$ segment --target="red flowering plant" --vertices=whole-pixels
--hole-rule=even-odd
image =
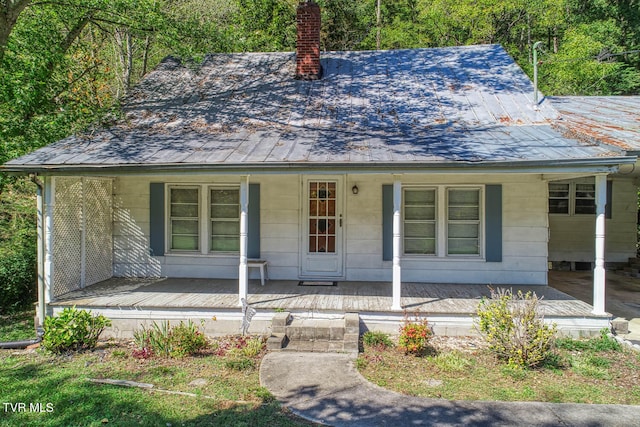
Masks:
[[[417,315],[413,321],[410,321],[406,316],[404,322],[400,329],[400,333],[398,343],[398,348],[406,354],[409,354],[417,356],[423,355],[428,347],[429,341],[433,335],[433,332],[426,319],[420,319]]]

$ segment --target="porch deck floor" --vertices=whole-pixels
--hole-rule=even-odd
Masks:
[[[222,310],[238,308],[238,280],[172,278],[144,279],[113,278],[61,296],[51,303],[52,306],[75,306],[108,308],[168,309],[172,308],[189,309]],[[257,280],[250,280],[248,301],[255,309],[268,310],[334,312],[391,313],[392,287],[390,282],[338,282],[338,286],[299,286],[297,281],[270,280],[263,288]],[[488,285],[402,283],[402,307],[409,313],[428,313],[434,315],[465,315],[474,313],[481,297],[491,295]],[[543,298],[541,304],[546,317],[593,317],[590,305],[548,286],[499,286],[525,291],[532,291]]]

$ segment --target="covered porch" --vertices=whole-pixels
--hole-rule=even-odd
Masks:
[[[249,285],[248,302],[257,312],[250,329],[250,333],[269,333],[271,319],[277,312],[288,312],[298,318],[335,318],[354,311],[360,315],[361,330],[372,329],[395,333],[406,315],[426,317],[438,335],[473,335],[473,315],[481,298],[490,296],[490,289],[488,285],[408,283],[402,283],[401,311],[391,310],[392,286],[386,282],[353,282],[339,281],[336,286],[299,286],[299,281],[271,280],[261,287],[259,281],[251,280]],[[115,320],[112,335],[126,337],[142,323],[160,320],[185,320],[204,321],[207,332],[211,334],[237,333],[243,316],[238,305],[238,280],[179,278],[142,279],[112,278],[91,286],[62,295],[50,304],[54,312],[73,305],[104,314]],[[574,335],[590,335],[609,325],[609,315],[594,316],[592,306],[555,289],[550,286],[502,286],[517,291],[534,292],[542,298],[541,307],[547,322],[555,322],[563,333]]]

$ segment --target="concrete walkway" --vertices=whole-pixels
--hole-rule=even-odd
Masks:
[[[275,397],[294,413],[309,420],[333,426],[415,426],[419,425],[440,426],[583,426],[587,427],[604,426],[640,426],[640,406],[531,403],[452,401],[405,396],[379,387],[365,380],[355,369],[353,356],[344,354],[324,353],[271,352],[263,360],[260,370],[260,381]]]

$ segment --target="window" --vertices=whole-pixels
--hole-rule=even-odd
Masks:
[[[209,253],[238,252],[240,243],[239,238],[240,220],[239,189],[232,187],[211,187],[201,185],[197,186],[175,186],[169,188],[169,219],[168,223],[169,243],[169,250],[176,252],[200,252],[204,254]],[[208,221],[208,239],[206,234],[202,234],[201,224],[207,224]],[[208,208],[203,213],[201,207],[206,206],[208,202]]]
[[[403,236],[404,254],[411,255],[428,255],[443,256],[480,255],[482,242],[481,233],[481,196],[482,192],[480,188],[462,188],[450,187],[448,188],[405,188],[403,194]]]
[[[239,233],[240,229],[239,216],[240,211],[239,200],[239,193],[237,189],[210,189],[210,220],[211,224],[210,231],[210,252],[239,252]]]
[[[198,251],[200,247],[199,244],[199,188],[170,188],[170,249],[180,251]]]
[[[569,182],[565,183],[549,183],[549,213],[556,214],[568,214],[572,215],[591,214],[595,214],[596,210],[595,205],[595,184],[586,182]]]
[[[448,189],[447,237],[447,255],[479,255],[480,251],[480,191],[477,189]]]
[[[596,210],[595,203],[595,184],[589,184],[575,183],[575,214],[595,214]]]
[[[436,252],[436,191],[433,189],[413,189],[404,191],[404,254],[427,254],[434,255]]]
[[[559,183],[549,183],[549,212],[552,213],[568,214],[569,212],[570,193],[569,184]]]

